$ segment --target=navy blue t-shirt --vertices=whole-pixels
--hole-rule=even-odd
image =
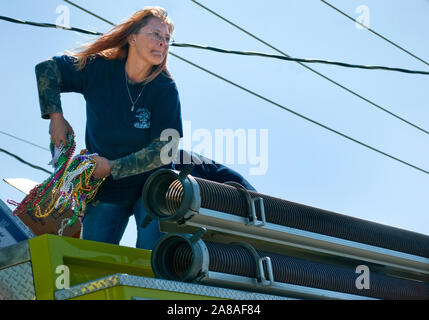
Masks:
[[[190,174],[195,177],[217,182],[221,183],[230,182],[236,182],[240,184],[248,190],[255,191],[257,190],[239,173],[226,166],[207,158],[193,152],[183,151],[185,150],[179,150],[180,161],[173,163],[173,169],[180,171],[185,167],[187,163],[191,163],[195,164],[195,165]]]
[[[75,65],[76,59],[66,55],[53,58],[60,69],[62,86],[60,92],[75,92],[82,93],[86,101],[86,114],[87,118],[85,139],[86,147],[90,153],[95,153],[110,160],[115,160],[136,152],[149,145],[152,140],[160,137],[161,133],[164,129],[175,129],[182,138],[181,106],[177,88],[175,82],[164,71],[152,81],[145,85],[127,83],[133,101],[142,93],[133,110],[126,83],[125,66],[126,59],[120,60],[108,60],[101,57],[90,59],[82,70],[77,71]],[[145,181],[153,171],[115,180],[110,175],[98,191],[96,198],[102,201],[113,203],[121,203],[125,201],[136,201],[140,195]]]

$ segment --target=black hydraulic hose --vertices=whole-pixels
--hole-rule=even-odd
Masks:
[[[266,220],[272,223],[317,233],[376,246],[429,258],[429,237],[425,235],[341,214],[281,199],[250,191],[251,198],[258,197],[263,197]],[[201,207],[241,216],[247,216],[245,201],[236,189],[225,185],[201,179],[195,178],[201,190]],[[260,220],[260,215],[257,209],[257,215]]]
[[[323,264],[293,257],[266,252],[257,250],[259,257],[269,257],[272,262],[273,273],[275,282],[291,284],[381,299],[429,299],[429,284],[422,282],[387,276],[370,271],[369,282],[369,289],[357,289],[356,280],[359,275],[354,269],[338,266]],[[249,250],[239,244],[223,244],[200,240],[196,242],[188,241],[186,235],[170,234],[159,241],[152,253],[152,267],[157,277],[180,281],[198,282],[204,272],[204,263],[208,265],[207,271],[217,272],[255,278],[257,277],[257,263]],[[206,255],[197,253],[204,247],[208,250]],[[257,285],[254,290],[259,290]]]
[[[263,199],[266,221],[271,223],[361,243],[429,258],[429,236],[361,219],[317,208],[273,197],[252,191],[247,191],[252,198],[259,197]],[[248,202],[240,189],[228,185],[193,177],[182,178],[172,170],[161,170],[151,175],[144,186],[144,201],[149,214],[153,218],[169,220],[179,217],[189,218],[192,214],[196,214],[200,208],[204,208],[249,218]],[[256,205],[256,216],[261,219],[260,210]]]

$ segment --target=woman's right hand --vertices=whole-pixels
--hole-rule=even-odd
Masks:
[[[68,143],[67,134],[70,133],[74,135],[74,131],[66,119],[63,117],[62,113],[50,113],[50,121],[49,132],[51,139],[52,143],[58,148],[62,142],[65,147]]]

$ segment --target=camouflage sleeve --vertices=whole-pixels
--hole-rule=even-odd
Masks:
[[[43,119],[49,119],[49,114],[51,113],[62,112],[60,97],[61,78],[61,74],[56,62],[52,59],[44,61],[36,65],[35,69],[38,89],[41,114]]]
[[[155,169],[167,164],[171,163],[172,159],[174,159],[179,146],[180,137],[171,137],[170,141],[163,141],[159,138],[155,139],[146,147],[137,152],[113,161],[109,160],[111,174],[114,180],[119,179],[138,174]]]

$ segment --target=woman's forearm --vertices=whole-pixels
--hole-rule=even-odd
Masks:
[[[174,158],[178,150],[180,138],[173,138],[169,141],[161,141],[159,138],[154,140],[146,147],[137,152],[131,154],[116,160],[109,160],[110,170],[112,176],[114,180],[119,179],[149,171],[158,168],[171,162]]]
[[[62,113],[60,97],[61,78],[61,74],[58,67],[56,62],[52,59],[50,60],[44,61],[36,65],[35,69],[37,82],[39,97],[40,107],[42,118],[46,119],[50,119],[50,114],[55,113]]]

